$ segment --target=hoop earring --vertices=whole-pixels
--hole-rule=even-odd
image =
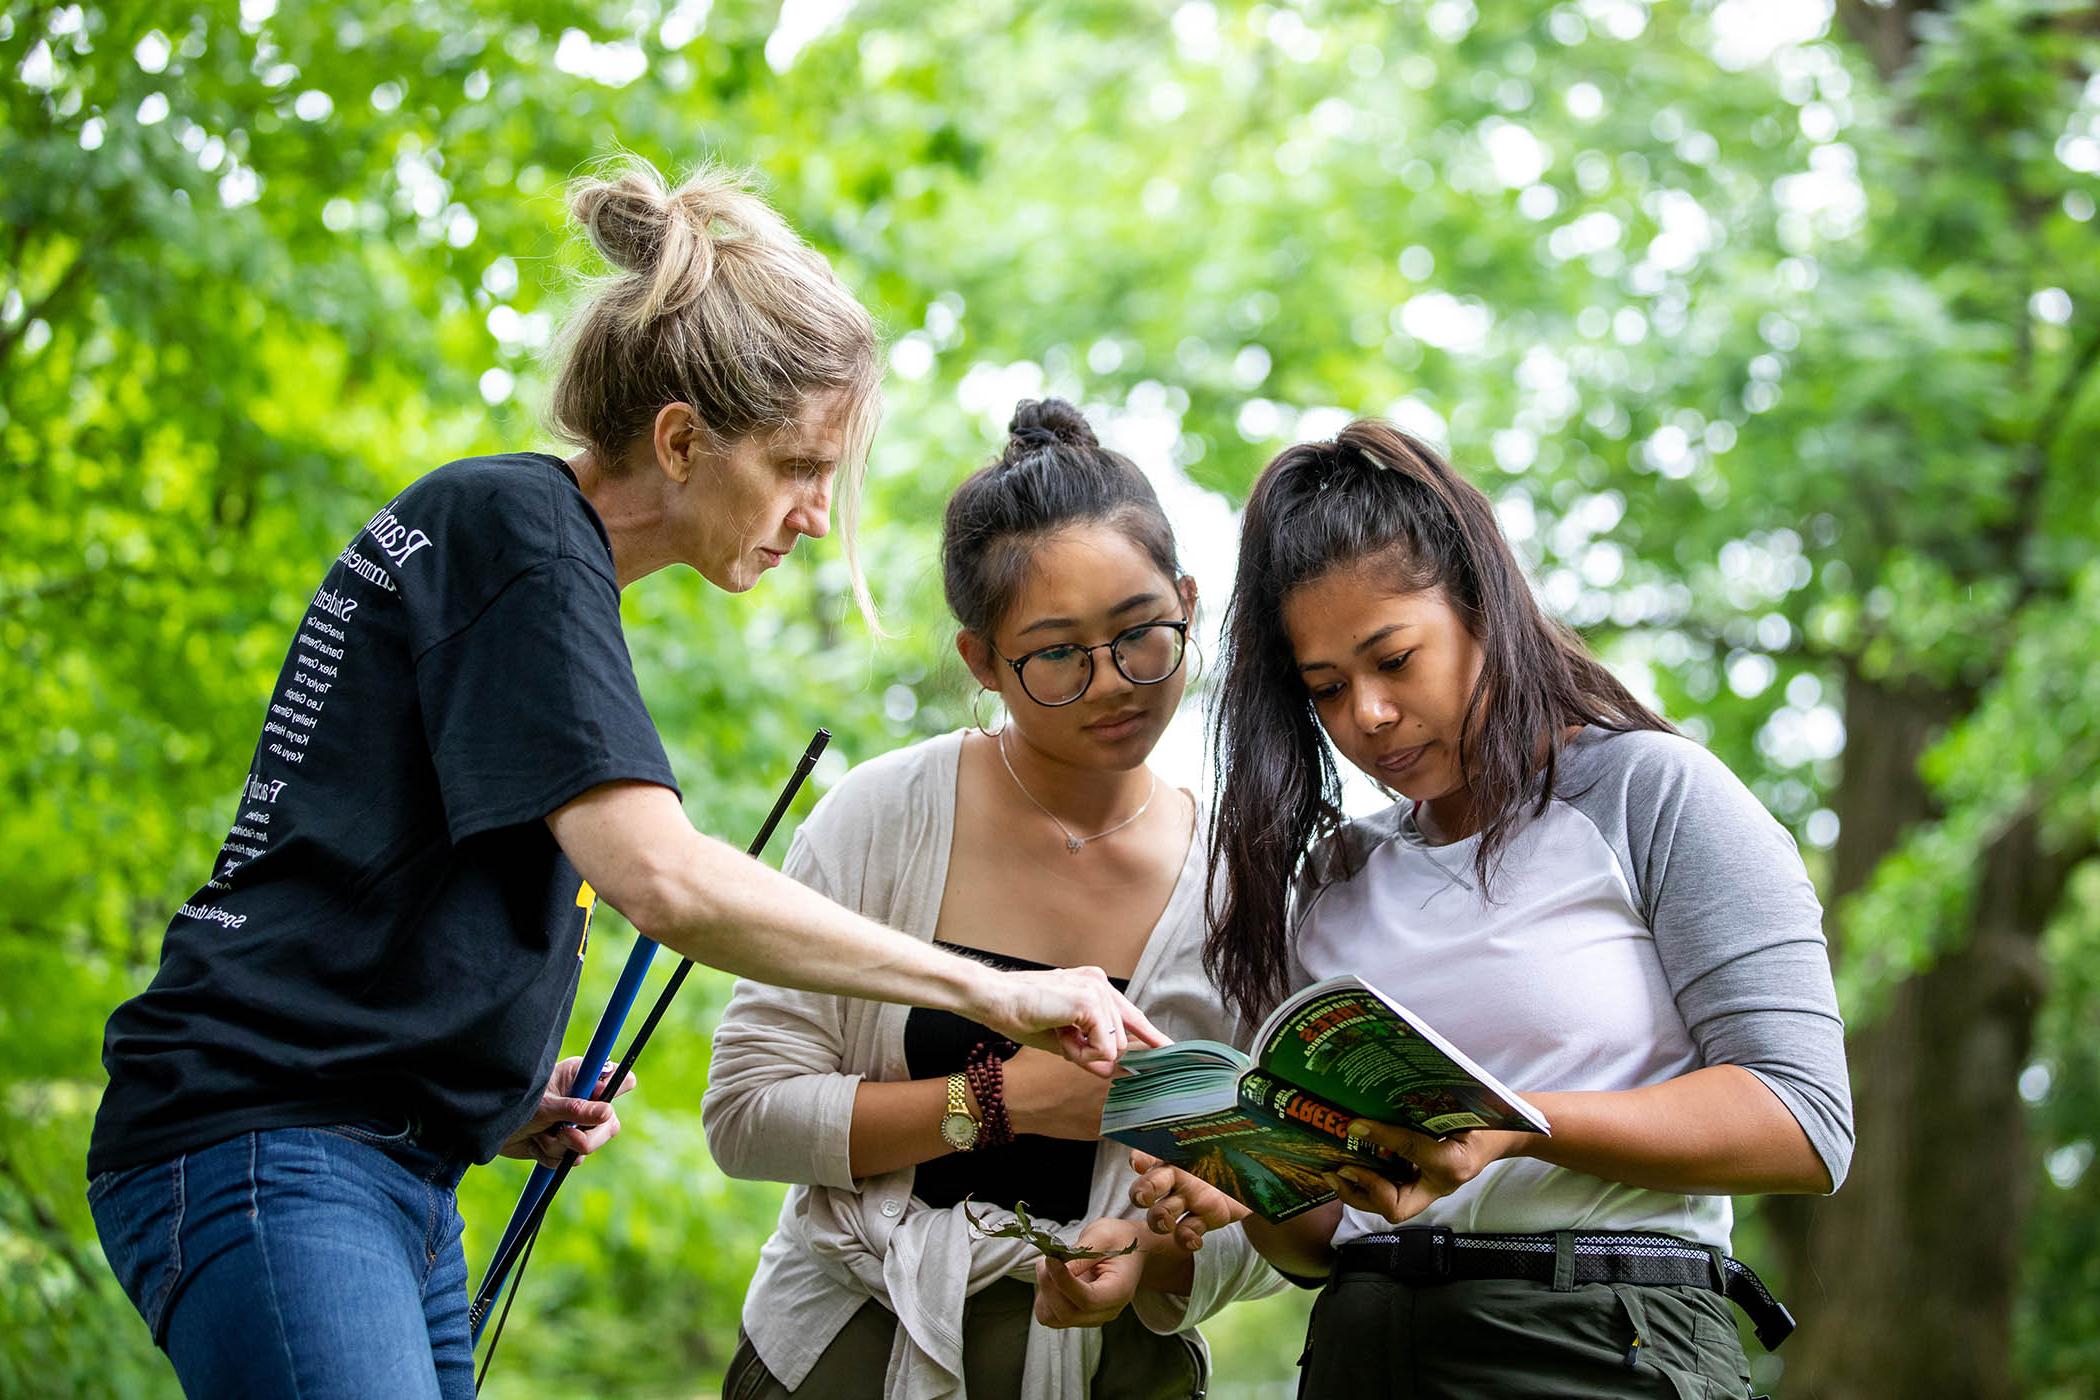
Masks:
[[[990,693],[987,687],[980,686],[970,703],[970,713],[975,729],[988,738],[995,738],[1003,732],[1005,725],[1003,721],[1000,731],[989,730],[984,720],[978,714],[979,702]]]
[[[1204,675],[1206,660],[1199,639],[1191,638],[1188,645],[1194,650],[1196,659],[1187,683],[1190,687],[1200,685]]]

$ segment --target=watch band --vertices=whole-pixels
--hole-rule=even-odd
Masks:
[[[968,1082],[966,1073],[957,1072],[947,1076],[947,1102],[939,1127],[942,1139],[958,1151],[972,1150],[980,1139],[980,1120],[971,1111],[967,1094]]]

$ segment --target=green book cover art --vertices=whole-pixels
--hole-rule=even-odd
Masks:
[[[1254,1058],[1265,1070],[1353,1114],[1378,1121],[1399,1123],[1433,1135],[1480,1128],[1545,1131],[1543,1120],[1512,1101],[1486,1073],[1422,1025],[1412,1024],[1393,1004],[1366,985],[1349,978],[1346,983],[1290,1002],[1280,1023],[1269,1026]]]
[[[1114,1130],[1108,1136],[1189,1171],[1272,1221],[1282,1221],[1334,1198],[1321,1176],[1345,1166],[1371,1169],[1402,1183],[1413,1179],[1417,1171],[1403,1158],[1345,1131],[1350,1115],[1254,1069],[1239,1079],[1237,1107]]]
[[[1214,1186],[1274,1223],[1287,1220],[1334,1198],[1321,1175],[1348,1165],[1363,1166],[1365,1161],[1342,1142],[1305,1133],[1278,1131],[1275,1121],[1237,1108],[1151,1126],[1123,1129],[1111,1134],[1116,1140],[1176,1166]]]

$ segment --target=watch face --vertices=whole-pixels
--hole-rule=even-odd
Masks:
[[[978,1136],[979,1124],[966,1113],[949,1113],[940,1120],[939,1130],[944,1140],[959,1150],[968,1150],[973,1146]]]

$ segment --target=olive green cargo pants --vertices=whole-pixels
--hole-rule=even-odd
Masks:
[[[1496,1396],[1496,1400],[1567,1400],[1572,1397],[1658,1397],[1664,1400],[1742,1400],[1750,1394],[1748,1367],[1729,1303],[1717,1293],[1689,1287],[1591,1283],[1557,1291],[1549,1284],[1515,1280],[1478,1280],[1411,1286],[1377,1273],[1345,1272],[1328,1282],[1314,1308],[1302,1366],[1300,1396],[1318,1400],[1432,1400]]]

